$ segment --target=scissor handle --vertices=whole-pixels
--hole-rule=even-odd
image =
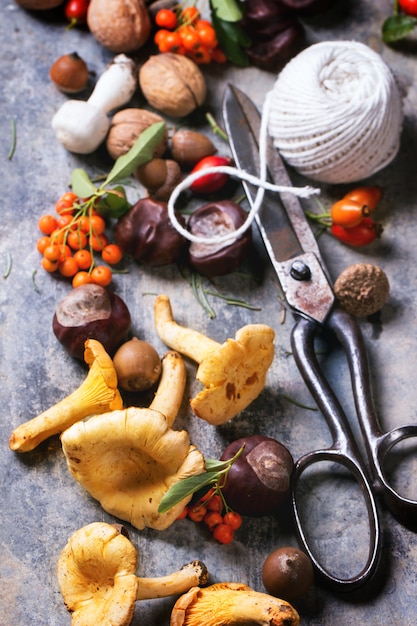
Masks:
[[[333,438],[333,444],[330,448],[306,454],[295,463],[292,499],[296,527],[299,540],[311,559],[317,571],[330,586],[348,591],[356,589],[368,581],[375,572],[381,552],[381,535],[379,518],[374,495],[358,451],[348,422],[339,401],[323,373],[318,362],[314,347],[314,342],[317,332],[317,323],[305,318],[299,318],[294,327],[291,338],[293,355],[298,368],[306,384],[327,422]],[[307,467],[326,460],[330,460],[342,465],[352,474],[362,491],[368,513],[370,545],[366,563],[359,573],[347,578],[338,577],[329,572],[318,560],[310,546],[303,528],[298,505],[297,488],[301,475]]]
[[[339,591],[353,591],[359,588],[372,578],[377,568],[381,552],[381,536],[375,500],[369,483],[360,466],[352,459],[345,455],[341,455],[338,449],[331,448],[324,450],[317,450],[306,454],[296,462],[292,479],[292,504],[298,539],[303,548],[310,558],[315,568],[325,582],[331,587]],[[351,577],[343,578],[331,573],[319,560],[311,546],[303,526],[302,517],[299,510],[298,485],[306,468],[324,461],[330,461],[346,468],[355,479],[357,483],[361,488],[367,510],[369,527],[369,548],[367,561],[361,570]]]
[[[417,424],[403,425],[385,433],[381,430],[375,410],[372,395],[368,360],[362,334],[359,326],[354,318],[342,310],[336,309],[329,318],[328,324],[338,339],[345,351],[350,370],[356,410],[364,440],[374,484],[374,488],[384,499],[385,505],[400,522],[412,530],[417,531],[417,501],[404,497],[390,485],[385,475],[383,464],[384,458],[393,447],[402,440],[415,438],[417,444]]]

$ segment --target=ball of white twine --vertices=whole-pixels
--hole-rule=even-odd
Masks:
[[[272,89],[269,119],[269,131],[282,157],[300,173],[314,180],[334,184],[353,182],[367,178],[390,163],[398,152],[403,119],[402,99],[391,71],[379,55],[367,46],[356,41],[331,41],[315,44],[304,50],[291,60],[280,73]]]

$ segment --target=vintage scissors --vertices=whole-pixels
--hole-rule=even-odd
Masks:
[[[401,523],[413,530],[417,530],[417,501],[401,496],[389,483],[383,468],[384,457],[400,441],[417,436],[417,424],[401,426],[385,433],[380,428],[372,400],[369,369],[364,342],[359,325],[355,319],[337,306],[330,278],[320,253],[316,238],[309,225],[299,200],[295,195],[287,192],[279,194],[266,190],[260,210],[255,218],[267,251],[288,304],[295,318],[295,323],[291,337],[292,352],[298,368],[317,405],[327,422],[334,442],[329,448],[308,452],[295,463],[292,502],[296,531],[301,545],[324,580],[336,589],[353,590],[367,582],[376,571],[381,551],[381,531],[376,495],[383,497],[386,506]],[[348,470],[362,491],[368,516],[370,544],[367,562],[358,574],[344,576],[334,575],[315,554],[303,529],[298,491],[302,474],[313,465],[325,461],[335,463]],[[252,175],[259,175],[260,160],[259,145],[262,118],[254,103],[238,88],[228,85],[223,102],[223,117],[236,167]],[[349,367],[356,411],[367,459],[367,466],[362,458],[351,428],[340,403],[322,371],[315,350],[315,338],[320,330],[330,330],[344,349]],[[292,186],[287,171],[270,137],[266,139],[268,180],[275,185]],[[257,191],[254,185],[242,182],[249,202],[253,206]]]

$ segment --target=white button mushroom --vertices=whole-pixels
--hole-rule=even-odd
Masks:
[[[88,154],[96,150],[106,136],[110,125],[110,121],[107,114],[127,103],[132,97],[137,86],[137,82],[134,71],[135,67],[134,61],[122,53],[115,57],[107,69],[98,80],[92,94],[87,101],[77,100],[69,100],[64,103],[54,116],[52,122],[52,127],[58,140],[71,152],[82,154]]]

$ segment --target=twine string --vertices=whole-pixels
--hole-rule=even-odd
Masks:
[[[229,244],[241,237],[252,224],[261,207],[265,191],[268,190],[279,193],[288,192],[302,198],[307,198],[320,193],[319,189],[310,186],[298,187],[275,185],[267,181],[267,144],[268,124],[270,108],[270,94],[267,94],[263,108],[259,138],[259,176],[255,176],[239,168],[231,166],[217,166],[204,169],[189,175],[180,182],[173,191],[168,201],[168,216],[175,229],[184,237],[193,243],[216,244]],[[257,193],[245,220],[239,228],[227,234],[220,236],[205,237],[194,235],[180,224],[175,214],[175,204],[182,192],[190,187],[193,182],[204,176],[218,173],[224,173],[257,186]]]

